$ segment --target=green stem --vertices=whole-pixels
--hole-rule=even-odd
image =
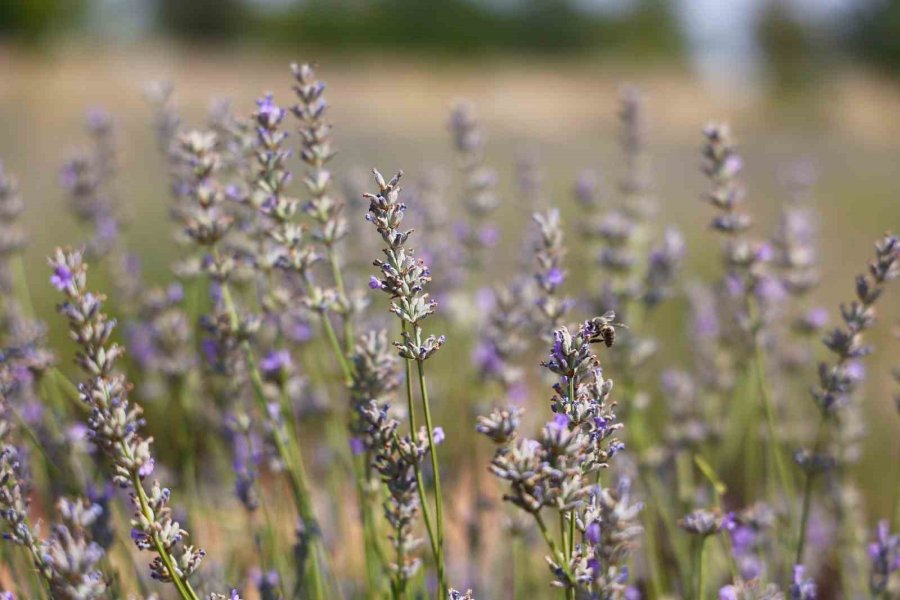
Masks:
[[[328,245],[328,256],[333,278],[339,295],[344,299],[349,301],[345,289],[342,273],[336,252],[333,245]],[[345,349],[347,355],[352,354],[354,341],[351,313],[343,315],[343,330]]]
[[[13,270],[15,290],[26,316],[31,319],[35,319],[35,311],[28,284],[23,260],[21,254],[17,254],[10,262]]]
[[[424,521],[428,535],[431,549],[437,565],[439,562],[440,550],[435,534],[424,484],[419,463],[414,461],[414,470],[416,477],[417,492],[419,497]],[[407,399],[407,409],[410,422],[410,434],[414,440],[417,432],[412,376],[411,359],[404,359],[405,367],[405,387]],[[402,332],[407,332],[406,322],[401,322]]]
[[[566,575],[569,584],[566,588],[571,588],[571,584],[573,580],[568,563],[560,552],[548,530],[539,511],[533,513],[539,529],[550,551],[553,556],[553,560],[558,564]]]
[[[759,389],[766,421],[772,455],[775,463],[779,483],[787,499],[787,513],[788,523],[793,520],[793,507],[795,499],[795,490],[782,454],[782,449],[778,436],[774,409],[765,368],[764,358],[759,340],[754,337],[754,350]]]
[[[810,514],[814,479],[814,473],[807,470],[806,474],[804,492],[801,513],[800,527],[794,564],[799,565],[803,565],[803,560],[808,522]],[[818,454],[824,442],[825,433],[827,425],[824,413],[823,413],[820,420],[817,436],[813,452],[813,456]]]
[[[559,516],[559,532],[562,549],[561,549],[563,557],[568,561],[571,555],[568,540],[567,531],[564,513],[560,511]]]
[[[697,545],[697,551],[695,559],[695,565],[697,576],[695,590],[695,598],[698,600],[703,600],[705,588],[704,565],[704,556],[705,552],[706,536],[702,536]]]
[[[345,384],[349,386],[352,382],[352,370],[342,349],[333,326],[326,312],[320,312],[323,328],[340,366],[344,379]]]
[[[438,553],[437,571],[441,597],[447,596],[447,587],[444,572],[443,535],[444,537],[442,492],[439,468],[436,452],[436,445],[434,441],[433,426],[427,389],[425,379],[424,360],[417,360],[417,368],[420,391],[424,412],[425,422],[429,444],[434,486],[436,522],[437,545]]]

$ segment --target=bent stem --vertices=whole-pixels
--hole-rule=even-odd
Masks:
[[[414,469],[418,494],[422,510],[423,519],[428,534],[430,545],[436,564],[440,564],[440,550],[434,530],[427,496],[419,463],[414,460]],[[411,359],[404,359],[405,369],[405,387],[407,399],[407,409],[410,421],[410,436],[415,439],[417,429],[413,393]],[[408,331],[405,320],[401,325],[403,334]]]
[[[417,368],[420,391],[424,412],[425,422],[429,444],[434,486],[436,522],[437,572],[441,596],[446,596],[447,588],[444,573],[443,537],[443,521],[442,492],[438,461],[436,454],[436,446],[434,439],[433,426],[425,378],[424,360],[417,360]],[[420,338],[420,331],[417,327],[416,332]]]

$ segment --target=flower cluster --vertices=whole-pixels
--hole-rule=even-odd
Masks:
[[[83,499],[59,499],[57,507],[61,522],[53,525],[48,538],[42,541],[29,521],[29,490],[21,451],[8,440],[10,432],[7,410],[4,401],[0,398],[0,518],[6,525],[3,538],[26,549],[35,568],[46,582],[53,597],[65,600],[96,600],[106,596],[107,582],[97,565],[104,555],[104,549],[92,539],[92,525],[99,519],[102,508]]]
[[[134,509],[132,538],[139,549],[155,551],[156,556],[151,564],[151,576],[162,581],[171,581],[179,590],[190,589],[188,578],[198,567],[204,555],[203,551],[182,543],[187,533],[171,516],[169,505],[170,491],[155,482],[148,491],[143,481],[154,472],[155,460],[151,452],[152,438],[143,437],[140,431],[144,424],[141,407],[128,400],[129,386],[123,375],[116,371],[117,362],[124,352],[123,348],[110,340],[116,323],[103,312],[104,297],[87,291],[86,266],[79,251],[57,249],[49,261],[52,272],[52,283],[66,298],[58,309],[69,320],[70,334],[79,349],[75,359],[88,378],[79,385],[79,397],[90,410],[87,422],[92,440],[113,462],[112,481],[122,488],[130,490]]]
[[[559,296],[559,290],[565,281],[566,273],[563,264],[565,252],[559,209],[551,209],[543,213],[534,213],[533,218],[538,227],[540,238],[535,250],[535,254],[538,268],[534,278],[540,291],[536,303],[543,331],[551,332],[560,325],[565,315],[572,306],[571,300]]]
[[[110,252],[118,242],[121,227],[120,216],[116,214],[116,208],[110,189],[110,180],[115,170],[115,161],[114,130],[111,115],[99,109],[91,112],[87,119],[87,129],[92,141],[93,146],[90,152],[83,152],[76,155],[67,162],[62,169],[61,182],[70,199],[71,209],[77,218],[93,230],[93,234],[87,246],[89,253],[94,256],[103,256]]]
[[[843,328],[835,328],[824,337],[823,343],[837,357],[834,365],[819,363],[819,385],[812,390],[812,395],[821,411],[827,414],[833,413],[847,404],[859,378],[859,360],[871,352],[871,348],[863,343],[863,332],[875,323],[874,305],[881,295],[885,283],[900,274],[900,237],[887,234],[876,244],[876,258],[870,265],[868,274],[858,275],[856,282],[856,299],[848,305],[841,305]]]
[[[391,542],[394,551],[391,559],[392,585],[398,594],[402,591],[421,566],[421,560],[413,554],[422,542],[413,533],[421,508],[417,479],[423,461],[429,450],[429,438],[423,427],[414,436],[408,435],[401,436],[398,432],[399,422],[388,413],[388,407],[373,400],[359,408],[359,427],[363,432],[364,445],[373,455],[373,464],[388,492],[388,497],[384,503],[384,515],[392,529]]]
[[[215,245],[228,233],[235,219],[224,207],[225,193],[215,176],[221,165],[220,155],[217,151],[217,137],[211,132],[192,131],[179,135],[178,146],[181,159],[190,170],[190,177],[185,181],[187,200],[180,207],[185,233],[198,245],[208,247]],[[230,269],[220,262],[204,265],[212,275],[224,279]]]
[[[496,243],[496,230],[489,225],[482,225],[487,217],[499,206],[499,198],[496,193],[497,177],[496,173],[486,165],[484,156],[485,134],[475,114],[474,106],[468,102],[460,101],[453,106],[449,121],[449,127],[457,154],[458,166],[463,178],[463,205],[467,213],[468,220],[459,227],[458,236],[467,253],[466,260],[473,265],[480,264],[480,252]],[[481,230],[476,229],[481,224]]]
[[[401,229],[407,206],[399,201],[399,182],[403,172],[399,172],[387,183],[382,175],[375,169],[375,181],[379,188],[378,194],[365,194],[370,203],[367,218],[376,228],[388,247],[382,250],[387,260],[376,260],[374,264],[381,269],[381,280],[373,276],[370,281],[370,287],[385,292],[392,300],[390,310],[400,319],[404,326],[402,340],[395,343],[402,357],[410,360],[423,361],[434,355],[445,342],[445,337],[431,335],[423,339],[421,322],[435,312],[437,304],[424,289],[431,280],[430,270],[422,259],[415,258],[413,250],[406,245],[412,231]],[[412,327],[412,333],[408,332],[407,327]]]
[[[308,171],[302,182],[310,194],[310,200],[303,209],[313,218],[318,227],[313,233],[315,238],[329,248],[342,239],[347,233],[347,225],[342,213],[345,204],[332,192],[332,176],[327,164],[334,156],[331,139],[331,126],[326,119],[327,104],[324,98],[325,84],[317,78],[313,66],[309,64],[293,64],[291,67],[295,81],[294,90],[300,102],[291,109],[300,123],[300,134],[302,146],[300,157],[307,166]]]
[[[350,388],[351,412],[351,423],[350,428],[353,435],[352,445],[358,444],[368,452],[377,450],[377,439],[367,435],[371,424],[364,421],[361,416],[370,408],[370,403],[374,402],[379,406],[383,405],[400,384],[395,355],[391,353],[386,330],[365,332],[361,337],[351,358],[353,366],[353,380]]]
[[[604,378],[598,359],[591,346],[598,343],[613,344],[615,339],[614,313],[585,321],[574,335],[564,326],[555,331],[552,349],[543,366],[559,377],[551,403],[555,417],[544,426],[538,439],[520,438],[517,433],[521,411],[517,409],[497,409],[478,420],[477,431],[489,437],[498,447],[491,462],[491,472],[510,486],[503,498],[534,516],[550,547],[551,555],[548,559],[557,585],[593,593],[600,592],[600,597],[621,597],[625,589],[627,554],[641,529],[635,522],[641,506],[629,504],[628,484],[623,482],[616,491],[591,484],[587,476],[608,466],[609,459],[624,446],[613,436],[622,426],[617,422],[609,396],[613,381]],[[544,508],[558,511],[562,522],[569,522],[570,533],[563,532],[563,548],[561,552],[547,535],[541,514]],[[583,544],[576,545],[573,538],[576,528],[582,532]]]
[[[26,243],[26,238],[24,233],[17,223],[24,207],[16,178],[6,171],[0,162],[0,288],[7,297],[11,297],[13,292],[13,274],[10,259],[22,251]]]
[[[878,523],[875,533],[875,540],[868,546],[868,553],[870,561],[869,588],[873,596],[886,593],[892,574],[900,569],[900,535],[891,534],[888,521],[883,520]]]

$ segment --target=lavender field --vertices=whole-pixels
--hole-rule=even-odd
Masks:
[[[900,598],[900,287],[899,94],[895,83],[859,69],[836,69],[812,93],[784,100],[752,86],[710,87],[685,68],[588,59],[463,61],[230,49],[220,52],[153,45],[105,54],[83,41],[46,56],[3,46],[0,60],[0,599],[377,599]]]

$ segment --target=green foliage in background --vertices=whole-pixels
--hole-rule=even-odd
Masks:
[[[0,0],[0,37],[12,36],[27,42],[33,42],[43,39],[48,35],[65,28],[75,22],[83,7],[83,2],[79,0]]]
[[[857,12],[849,30],[850,47],[859,56],[895,76],[899,75],[900,57],[900,0],[869,0],[864,7]]]

